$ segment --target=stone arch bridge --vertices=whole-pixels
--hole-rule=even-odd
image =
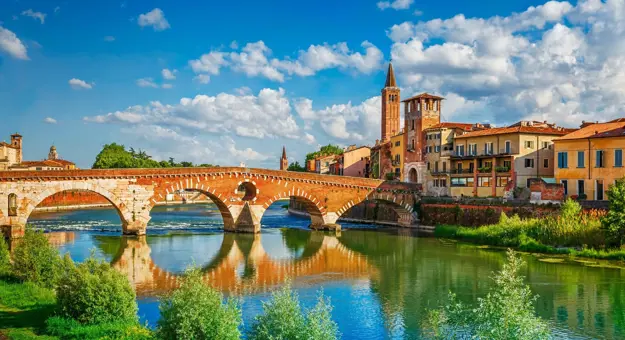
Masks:
[[[413,184],[390,182],[372,179],[271,170],[234,167],[216,167],[210,168],[140,169],[38,171],[0,171],[0,225],[10,237],[20,237],[30,215],[36,206],[47,197],[63,191],[78,190],[94,192],[106,198],[118,212],[121,220],[123,233],[139,235],[145,234],[152,207],[158,202],[165,201],[168,195],[181,190],[197,191],[206,195],[216,204],[223,218],[225,231],[256,233],[260,231],[260,222],[264,212],[275,201],[295,196],[305,201],[307,210],[311,217],[311,229],[334,229],[341,226],[336,224],[337,219],[351,207],[365,200],[372,200],[390,202],[398,214],[400,226],[409,226],[415,222],[416,215],[412,208],[418,197],[417,187]]]

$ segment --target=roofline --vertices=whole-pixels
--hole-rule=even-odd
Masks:
[[[557,141],[574,141],[591,139],[610,138],[625,138],[625,135],[615,136],[594,136],[584,137],[570,138],[562,139],[567,136],[565,135],[553,140],[554,142]]]
[[[410,100],[421,97],[425,94],[428,94],[425,92],[418,95],[410,97],[401,101],[402,102],[410,101]],[[428,95],[436,98],[431,98],[429,99],[434,99],[445,100],[445,98],[443,97],[429,94]]]
[[[497,132],[488,135],[472,136],[467,136],[468,133],[463,135],[457,136],[456,135],[455,139],[463,138],[480,137],[496,135],[520,134],[541,135],[557,135],[561,137],[563,137],[568,134],[573,132],[575,131],[573,131],[566,133],[561,134],[559,133],[537,132],[529,132],[513,131],[515,132],[495,133]],[[485,129],[481,130],[476,130],[479,131],[490,130],[488,129]]]

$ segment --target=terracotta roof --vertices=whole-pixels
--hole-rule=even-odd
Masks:
[[[457,139],[462,138],[467,138],[483,136],[494,135],[508,134],[517,133],[534,134],[557,135],[563,136],[577,129],[546,127],[524,126],[510,126],[508,127],[494,128],[490,128],[468,132],[462,135],[454,137]]]
[[[385,85],[385,87],[397,87],[394,73],[393,66],[392,68],[392,63],[389,63]]]
[[[402,100],[402,102],[410,101],[411,100],[420,98],[433,99],[445,99],[442,97],[438,96],[429,94],[425,92],[418,95]]]
[[[63,168],[68,165],[76,165],[72,162],[64,160],[63,160],[56,159],[58,160],[53,160],[31,161],[24,161],[18,164],[13,164],[15,165],[10,166],[10,168],[25,168],[41,166],[41,167],[45,166],[46,167],[59,167]]]
[[[454,128],[461,129],[467,131],[471,131],[474,125],[469,123],[464,123],[446,122],[442,122],[424,130],[435,130],[445,128],[450,128],[448,129]]]
[[[617,137],[621,137],[625,136],[625,122],[622,118],[605,123],[596,123],[589,125],[585,126],[582,128],[557,139],[558,140],[570,140],[577,139],[596,138]]]

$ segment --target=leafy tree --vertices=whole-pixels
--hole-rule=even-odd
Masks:
[[[5,239],[1,233],[0,236],[0,276],[3,276],[9,274],[11,269],[10,254],[10,253],[7,242],[6,243]]]
[[[113,143],[105,145],[97,156],[92,168],[97,169],[126,168],[151,168],[160,167],[160,165],[157,161],[150,159],[152,158],[143,151],[137,153],[132,147],[128,152],[123,145]]]
[[[523,283],[524,277],[518,274],[525,262],[512,251],[508,249],[507,262],[499,272],[494,275],[495,284],[486,297],[478,299],[477,307],[466,306],[457,300],[455,294],[450,293],[450,302],[441,309],[430,312],[425,327],[432,337],[439,339],[462,338],[489,339],[517,339],[521,340],[548,339],[550,335],[548,324],[534,313],[534,306],[537,296],[533,296],[529,287]]]
[[[193,163],[191,162],[183,161],[178,165],[181,167],[193,167]]]
[[[18,278],[24,281],[29,281],[50,288],[55,287],[63,270],[62,263],[58,250],[50,244],[46,236],[41,231],[37,231],[28,226],[25,231],[25,235],[18,243],[13,252],[12,272]]]
[[[204,284],[200,269],[188,269],[182,280],[180,287],[161,300],[159,308],[161,313],[156,332],[158,338],[163,339],[239,339],[241,335],[239,328],[242,319],[241,310],[237,302],[231,299],[224,303],[222,294]]]
[[[331,312],[332,308],[329,302],[320,294],[316,306],[305,314],[302,312],[297,294],[291,290],[290,284],[288,284],[272,294],[272,299],[268,302],[263,302],[263,314],[257,316],[248,337],[253,340],[277,340],[300,339],[315,340],[336,339],[340,338],[337,324],[331,319]]]
[[[290,164],[287,169],[289,171],[300,172],[304,172],[306,171],[305,167],[301,166],[298,161],[295,162]]]
[[[343,149],[336,145],[329,144],[321,147],[319,151],[314,152],[306,154],[306,161],[308,161],[315,158],[319,156],[338,155],[344,154],[343,153]]]
[[[57,289],[58,313],[61,317],[72,319],[84,324],[94,324],[110,322],[120,322],[137,323],[137,318],[136,314],[137,310],[136,297],[134,290],[127,278],[104,261],[96,260],[93,253],[86,261],[74,266],[67,255],[65,261],[70,264],[66,266],[64,274],[61,278]]]
[[[609,187],[607,194],[609,201],[609,210],[605,216],[601,219],[602,227],[605,231],[612,245],[622,247],[625,243],[625,178],[616,181],[615,184]]]

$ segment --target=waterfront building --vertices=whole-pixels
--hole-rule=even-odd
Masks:
[[[355,177],[365,177],[368,172],[368,161],[371,155],[371,148],[367,146],[356,147],[356,145],[352,145],[346,148],[345,147],[343,154],[340,156],[339,161],[341,169],[340,175]]]
[[[625,117],[604,123],[593,123],[583,122],[580,129],[554,140],[555,166],[555,175],[556,181],[564,186],[565,195],[582,197],[591,200],[607,200],[606,191],[617,179],[622,179],[625,175],[625,169],[623,165],[623,151],[625,147]]]
[[[405,149],[404,142],[404,134],[403,129],[401,132],[391,137],[391,142],[390,140],[391,148],[391,162],[395,179],[400,180],[402,179],[404,160]]]
[[[554,160],[553,140],[574,131],[545,122],[529,121],[521,121],[510,126],[498,128],[488,128],[476,126],[472,131],[454,137],[454,150],[450,157],[451,167],[451,196],[477,196],[481,197],[496,196],[501,197],[507,191],[515,187],[529,187],[529,180],[535,178],[541,178],[548,182],[554,182]]]
[[[288,163],[288,159],[286,155],[286,151],[284,146],[283,145],[282,155],[280,161],[280,170],[286,171],[287,170],[289,165]]]
[[[315,159],[315,168],[314,172],[321,174],[329,174],[330,172],[330,164],[334,163],[335,161],[335,155],[324,155],[316,158]]]
[[[22,136],[16,133],[17,134],[10,135],[11,139],[10,143],[4,142],[0,142],[0,170],[8,170],[11,165],[22,163]]]
[[[471,131],[475,128],[480,128],[480,125],[475,125],[468,123],[443,122],[426,129],[424,131],[426,135],[425,149],[426,157],[426,178],[424,187],[424,191],[429,195],[434,196],[447,196],[451,195],[449,188],[451,183],[450,178],[451,163],[450,158],[453,153],[453,144],[455,137],[467,132]]]
[[[408,182],[424,184],[426,171],[425,154],[426,135],[425,130],[440,124],[441,105],[444,98],[426,93],[423,93],[416,96],[403,100],[405,117],[404,122],[404,143],[405,147],[404,160],[404,181]]]
[[[16,133],[16,134],[11,135],[11,143],[0,142],[0,170],[21,171],[32,171],[55,170],[69,170],[76,169],[75,163],[60,158],[56,148],[54,145],[50,147],[47,159],[36,161],[25,161],[22,159],[23,151],[22,136]]]

